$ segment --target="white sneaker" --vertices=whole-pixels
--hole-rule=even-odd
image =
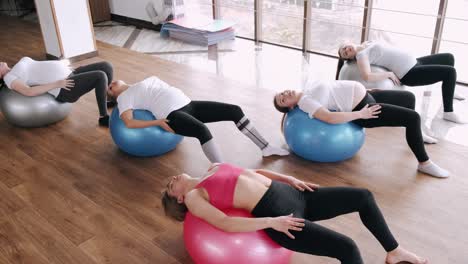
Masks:
[[[465,119],[461,117],[453,112],[444,112],[443,115],[443,119],[449,121],[460,124],[464,124],[468,123],[468,121]]]
[[[429,136],[423,132],[422,131],[422,135],[424,143],[429,144],[434,144],[438,143],[438,140],[437,139],[430,136]]]
[[[460,94],[455,91],[454,93],[454,97],[453,97],[454,99],[462,101],[466,99],[463,95]]]
[[[448,178],[450,175],[450,173],[446,170],[440,167],[431,161],[430,161],[426,164],[419,164],[418,167],[418,171],[422,172],[431,176],[438,178]]]

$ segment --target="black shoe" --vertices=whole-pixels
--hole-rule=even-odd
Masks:
[[[107,108],[111,108],[117,105],[117,102],[114,100],[108,100],[107,103]]]
[[[109,117],[107,114],[106,116],[100,117],[98,121],[98,122],[100,126],[109,127]]]

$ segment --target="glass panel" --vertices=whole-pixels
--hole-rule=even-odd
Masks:
[[[432,41],[434,34],[439,5],[439,0],[375,0],[372,12],[371,25],[371,29],[369,37],[370,40],[380,40],[390,43],[408,51],[417,56],[429,55],[431,53]]]
[[[262,3],[262,27],[263,33],[262,40],[289,46],[292,46],[301,48],[303,40],[303,20],[304,8],[303,1],[299,0],[264,0]]]
[[[308,27],[310,42],[310,50],[335,55],[337,55],[338,46],[345,40],[351,41],[355,43],[359,43],[361,38],[364,8],[365,0],[344,0],[337,3],[332,3],[332,1],[318,0],[314,0],[310,2],[312,6],[310,21],[310,27]]]
[[[466,31],[468,27],[468,0],[449,0],[447,7],[446,17],[443,30],[442,39],[439,51],[440,53],[447,52],[451,53],[455,56],[456,60],[455,59],[456,64],[458,81],[468,82],[468,61],[464,58],[468,58],[468,35]]]
[[[185,14],[192,15],[190,14],[197,15],[201,15],[207,17],[212,17],[212,1],[210,0],[184,0],[185,8]]]
[[[253,39],[254,37],[254,0],[218,0],[217,2],[220,7],[220,18],[236,22],[235,30],[237,36],[245,37]]]

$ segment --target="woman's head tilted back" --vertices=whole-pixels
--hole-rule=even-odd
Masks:
[[[287,113],[288,112],[296,106],[299,100],[299,97],[297,92],[293,90],[285,90],[284,92],[278,93],[274,96],[273,103],[276,109],[281,112],[283,113]]]
[[[346,41],[339,46],[338,53],[339,57],[336,74],[336,78],[334,79],[338,80],[339,78],[339,74],[343,66],[345,61],[352,60],[354,60],[357,53],[356,46],[356,45],[348,41]]]
[[[115,80],[111,82],[108,88],[107,93],[108,97],[115,99],[124,91],[128,88],[128,86],[124,81],[120,80]]]
[[[188,181],[191,177],[185,173],[175,176],[171,176],[166,188],[163,192],[162,199],[162,205],[164,209],[166,215],[178,221],[184,221],[186,213],[188,212],[188,208],[186,206],[184,202],[184,197],[188,189]]]
[[[354,60],[357,52],[356,45],[348,41],[343,43],[342,43],[339,48],[338,51],[339,58],[345,60]]]

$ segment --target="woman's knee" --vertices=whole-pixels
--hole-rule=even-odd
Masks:
[[[243,118],[245,114],[244,113],[241,107],[237,105],[233,105],[233,104],[229,106],[229,112],[232,117],[232,120],[237,123],[238,122]]]
[[[337,244],[338,250],[338,254],[337,258],[343,263],[359,264],[363,263],[362,260],[359,249],[356,243],[351,238],[344,236],[340,242],[338,246]]]
[[[448,79],[451,80],[452,80],[456,81],[457,77],[457,72],[455,68],[454,67],[450,67],[447,74],[448,74]]]
[[[405,116],[404,118],[407,122],[407,126],[413,126],[411,125],[419,126],[421,122],[421,118],[419,114],[415,111],[408,111]]]
[[[414,94],[413,93],[408,91],[404,91],[404,95],[405,107],[413,109],[415,109],[416,98]]]
[[[363,204],[367,204],[374,201],[374,197],[371,191],[367,189],[363,188],[359,188],[357,189],[359,196],[359,200],[361,205]]]
[[[454,66],[455,62],[455,58],[454,58],[453,54],[449,53],[446,54],[447,60],[449,65]]]
[[[207,142],[213,138],[211,133],[207,126],[205,124],[201,124],[196,126],[195,126],[193,130],[195,137],[199,140],[202,145]]]
[[[103,70],[93,71],[93,76],[96,80],[96,89],[107,89],[107,86],[109,82],[108,77],[106,73],[107,72],[101,71]]]

